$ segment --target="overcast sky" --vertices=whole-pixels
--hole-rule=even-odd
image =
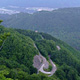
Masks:
[[[1,8],[3,6],[11,6],[9,5],[18,6],[22,6],[25,7],[23,6],[28,7],[51,7],[55,8],[68,7],[80,7],[80,0],[0,0],[0,4]]]

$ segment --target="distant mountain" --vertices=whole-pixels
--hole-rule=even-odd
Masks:
[[[13,14],[20,13],[20,11],[12,10],[10,9],[0,8],[0,14],[7,14],[12,15]]]
[[[55,38],[48,34],[44,33],[40,33],[36,31],[25,30],[17,29],[6,28],[0,25],[0,79],[3,80],[80,80],[80,74],[79,76],[80,70],[80,53],[65,43]],[[54,74],[54,75],[48,77],[48,75],[44,74],[39,71],[33,66],[34,61],[34,57],[36,60],[36,66],[39,65],[39,68],[42,64],[43,70],[47,72],[54,69],[51,64],[50,59],[52,60],[52,64],[54,62],[57,68],[57,70]],[[45,65],[45,62],[44,64],[42,63],[46,61],[45,60],[45,59],[47,60],[49,67],[47,68],[43,67]],[[43,57],[45,58],[44,60],[40,60],[40,58],[42,59]],[[38,56],[42,55],[41,57]],[[38,75],[37,72],[39,73]],[[39,57],[36,57],[37,56]]]
[[[32,14],[35,12],[40,11],[52,11],[58,9],[56,8],[41,7],[24,7],[12,6],[8,6],[6,7],[1,7],[0,10],[0,14],[9,14],[10,15],[22,12]]]
[[[73,47],[79,50],[80,50],[80,27],[79,29],[80,21],[79,23],[80,19],[80,8],[65,8],[61,9],[53,10],[52,12],[44,11],[37,12],[33,14],[22,13],[13,15],[0,15],[0,18],[4,20],[4,24],[6,27],[10,27],[24,29],[36,30],[42,32],[46,32],[56,37],[57,38],[62,40],[66,42]]]

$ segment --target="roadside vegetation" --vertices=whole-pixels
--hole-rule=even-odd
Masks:
[[[80,70],[80,59],[77,57],[80,57],[79,52],[78,52],[74,49],[69,46],[65,43],[47,34],[43,33],[37,33],[33,31],[27,30],[16,29],[6,28],[0,25],[0,47],[1,47],[5,39],[7,39],[6,40],[1,50],[0,51],[0,80],[80,80],[80,74],[79,76]],[[46,75],[42,73],[37,74],[37,69],[33,67],[33,60],[34,56],[38,54],[38,50],[35,49],[34,44],[34,43],[36,44],[39,50],[44,57],[48,60],[49,60],[49,56],[48,58],[49,54],[53,62],[54,61],[57,66],[57,70],[55,74],[53,76],[49,77]],[[58,50],[56,47],[56,45],[59,45],[61,49],[62,50]],[[44,39],[41,38],[41,34],[44,38]],[[51,69],[51,65],[50,68],[48,69]]]

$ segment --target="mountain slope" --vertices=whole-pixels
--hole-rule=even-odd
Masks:
[[[63,42],[49,35],[44,33],[40,33],[28,30],[14,29],[8,28],[4,28],[4,27],[0,25],[0,40],[2,40],[1,46],[5,39],[7,39],[6,40],[3,46],[0,51],[0,74],[1,80],[10,80],[8,79],[15,80],[23,80],[21,79],[28,80],[79,80],[80,78],[79,74],[80,72],[80,59],[78,57],[80,56],[79,53],[72,48],[71,47],[67,45]],[[34,56],[39,55],[39,51],[41,54],[41,55],[45,57],[48,62],[49,62],[49,55],[50,57],[57,67],[57,72],[56,70],[55,74],[50,77],[49,77],[46,75],[41,73],[37,74],[37,69],[33,67],[33,62]],[[35,49],[35,47],[34,45],[35,43],[38,49],[39,50]],[[3,35],[4,37],[6,33],[7,38],[3,37],[3,40],[2,37]],[[52,66],[50,66],[52,64],[48,64],[50,65],[49,69],[50,71]],[[60,50],[58,50],[57,46],[61,47],[60,48]],[[74,53],[73,52],[72,50],[74,50]],[[71,48],[71,50],[69,49]],[[47,71],[46,69],[45,71]]]
[[[25,31],[25,30],[20,30],[20,29],[17,29],[18,32],[25,35],[25,36],[28,36],[31,37],[35,42],[40,52],[41,52],[42,55],[46,57],[46,59],[50,59],[48,58],[48,55],[50,55],[52,60],[55,61],[56,63],[59,64],[60,66],[63,65],[63,66],[67,66],[66,68],[67,69],[68,66],[67,65],[69,65],[68,71],[70,69],[70,66],[74,66],[75,68],[79,70],[79,67],[80,65],[79,65],[79,60],[78,59],[79,57],[78,56],[80,56],[80,53],[77,52],[76,50],[75,50],[63,42],[61,41],[56,39],[57,39],[47,34],[44,34],[44,33],[37,33],[32,31]],[[56,45],[59,45],[61,49],[60,51],[56,48]],[[59,79],[61,79],[64,80],[64,78],[63,77]],[[65,65],[65,62],[67,65]],[[77,63],[77,65],[75,65]],[[74,51],[74,54],[73,51]],[[37,34],[39,34],[37,35]],[[45,35],[43,36],[43,35]],[[35,36],[37,36],[35,37]],[[43,38],[45,38],[43,39]],[[76,56],[74,57],[74,56]],[[58,73],[60,73],[58,72]],[[43,37],[43,38],[42,37]],[[58,67],[59,68],[59,67]],[[61,73],[62,74],[62,73]],[[67,76],[67,75],[66,75]],[[61,76],[60,76],[61,77]],[[66,78],[65,78],[66,79]]]
[[[80,32],[79,24],[80,18],[80,8],[63,8],[65,9],[61,9],[55,10],[51,12],[44,11],[33,13],[35,14],[30,14],[22,13],[14,15],[10,16],[12,15],[6,17],[6,15],[2,15],[4,16],[0,15],[1,16],[1,20],[2,19],[6,22],[3,24],[7,27],[19,28],[24,29],[37,30],[41,32],[45,32],[50,34],[54,36],[59,39],[63,40],[64,41],[73,47],[79,50],[80,50],[80,44],[79,46],[80,42],[80,34],[79,36]],[[5,18],[3,17],[5,16]]]

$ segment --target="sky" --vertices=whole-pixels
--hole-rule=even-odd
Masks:
[[[0,7],[10,6],[13,5],[11,6],[16,6],[29,7],[47,7],[58,8],[71,7],[80,7],[80,0],[0,0]]]

